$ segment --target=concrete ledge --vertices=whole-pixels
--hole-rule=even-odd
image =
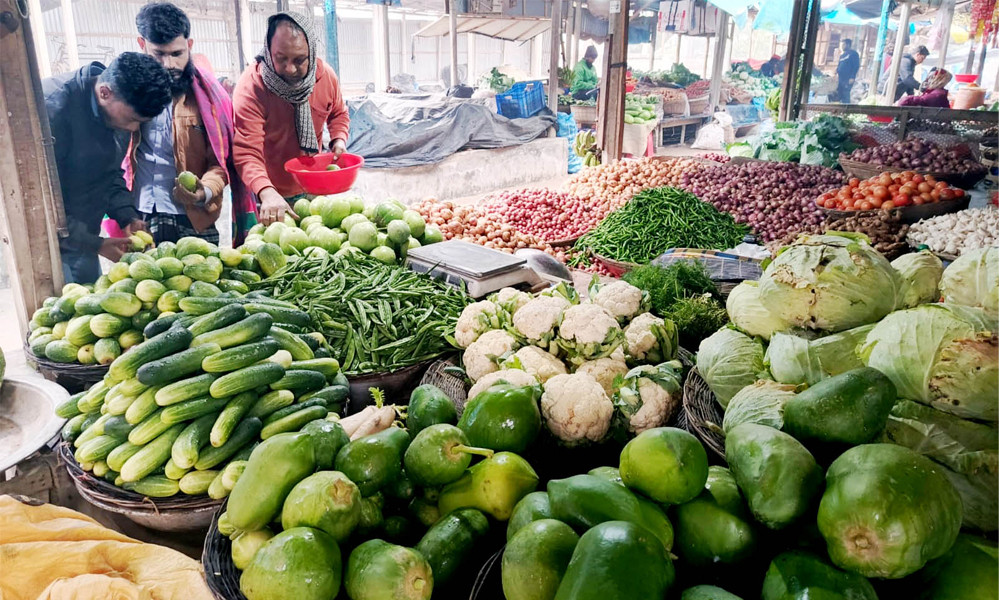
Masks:
[[[459,152],[435,164],[393,169],[362,169],[351,193],[359,195],[369,202],[378,202],[387,198],[395,198],[407,204],[430,198],[446,200],[480,194],[504,188],[526,186],[566,175],[568,153],[566,138],[541,138],[523,145],[487,150],[470,150]]]

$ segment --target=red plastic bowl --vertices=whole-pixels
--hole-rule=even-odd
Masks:
[[[307,193],[316,195],[341,193],[349,190],[356,180],[360,169],[364,165],[364,160],[362,156],[346,153],[342,154],[335,162],[333,153],[324,153],[313,156],[301,156],[287,161],[284,166],[287,172],[291,174]],[[335,163],[342,167],[336,171],[326,171],[327,166]]]
[[[626,84],[625,88],[626,92],[630,93],[634,91],[634,89],[638,86],[635,84]]]
[[[953,76],[957,82],[966,84],[973,83],[978,79],[978,75],[974,74],[957,74]]]

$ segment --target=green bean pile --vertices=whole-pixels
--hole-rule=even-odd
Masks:
[[[638,194],[623,207],[611,213],[594,229],[580,238],[573,248],[581,252],[579,260],[591,253],[617,261],[645,264],[671,248],[690,248],[722,250],[734,247],[742,241],[750,228],[735,222],[731,215],[717,211],[713,206],[700,200],[693,194],[671,187],[644,190]]]
[[[321,259],[300,259],[290,263],[254,287],[272,289],[275,298],[293,302],[309,314],[316,329],[324,334],[343,371],[349,375],[389,372],[434,358],[453,348],[445,338],[452,335],[459,315],[470,300],[463,290],[397,265],[387,265],[364,255],[354,254],[350,256],[326,256]]]

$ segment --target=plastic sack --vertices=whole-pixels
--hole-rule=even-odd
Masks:
[[[735,131],[732,124],[734,119],[726,112],[717,112],[714,116],[715,122],[711,123],[700,128],[694,142],[691,146],[692,149],[699,149],[720,151],[724,149],[725,145],[735,143]]]
[[[579,130],[571,114],[563,113],[558,113],[557,118],[557,137],[567,138],[568,154],[568,158],[567,173],[573,174],[579,171],[582,167],[582,158],[574,153],[574,140]]]

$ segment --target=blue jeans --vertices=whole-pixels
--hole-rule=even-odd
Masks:
[[[86,254],[76,251],[62,250],[61,255],[64,278],[66,283],[78,283],[82,284],[95,282],[101,274],[99,259],[96,254]]]

